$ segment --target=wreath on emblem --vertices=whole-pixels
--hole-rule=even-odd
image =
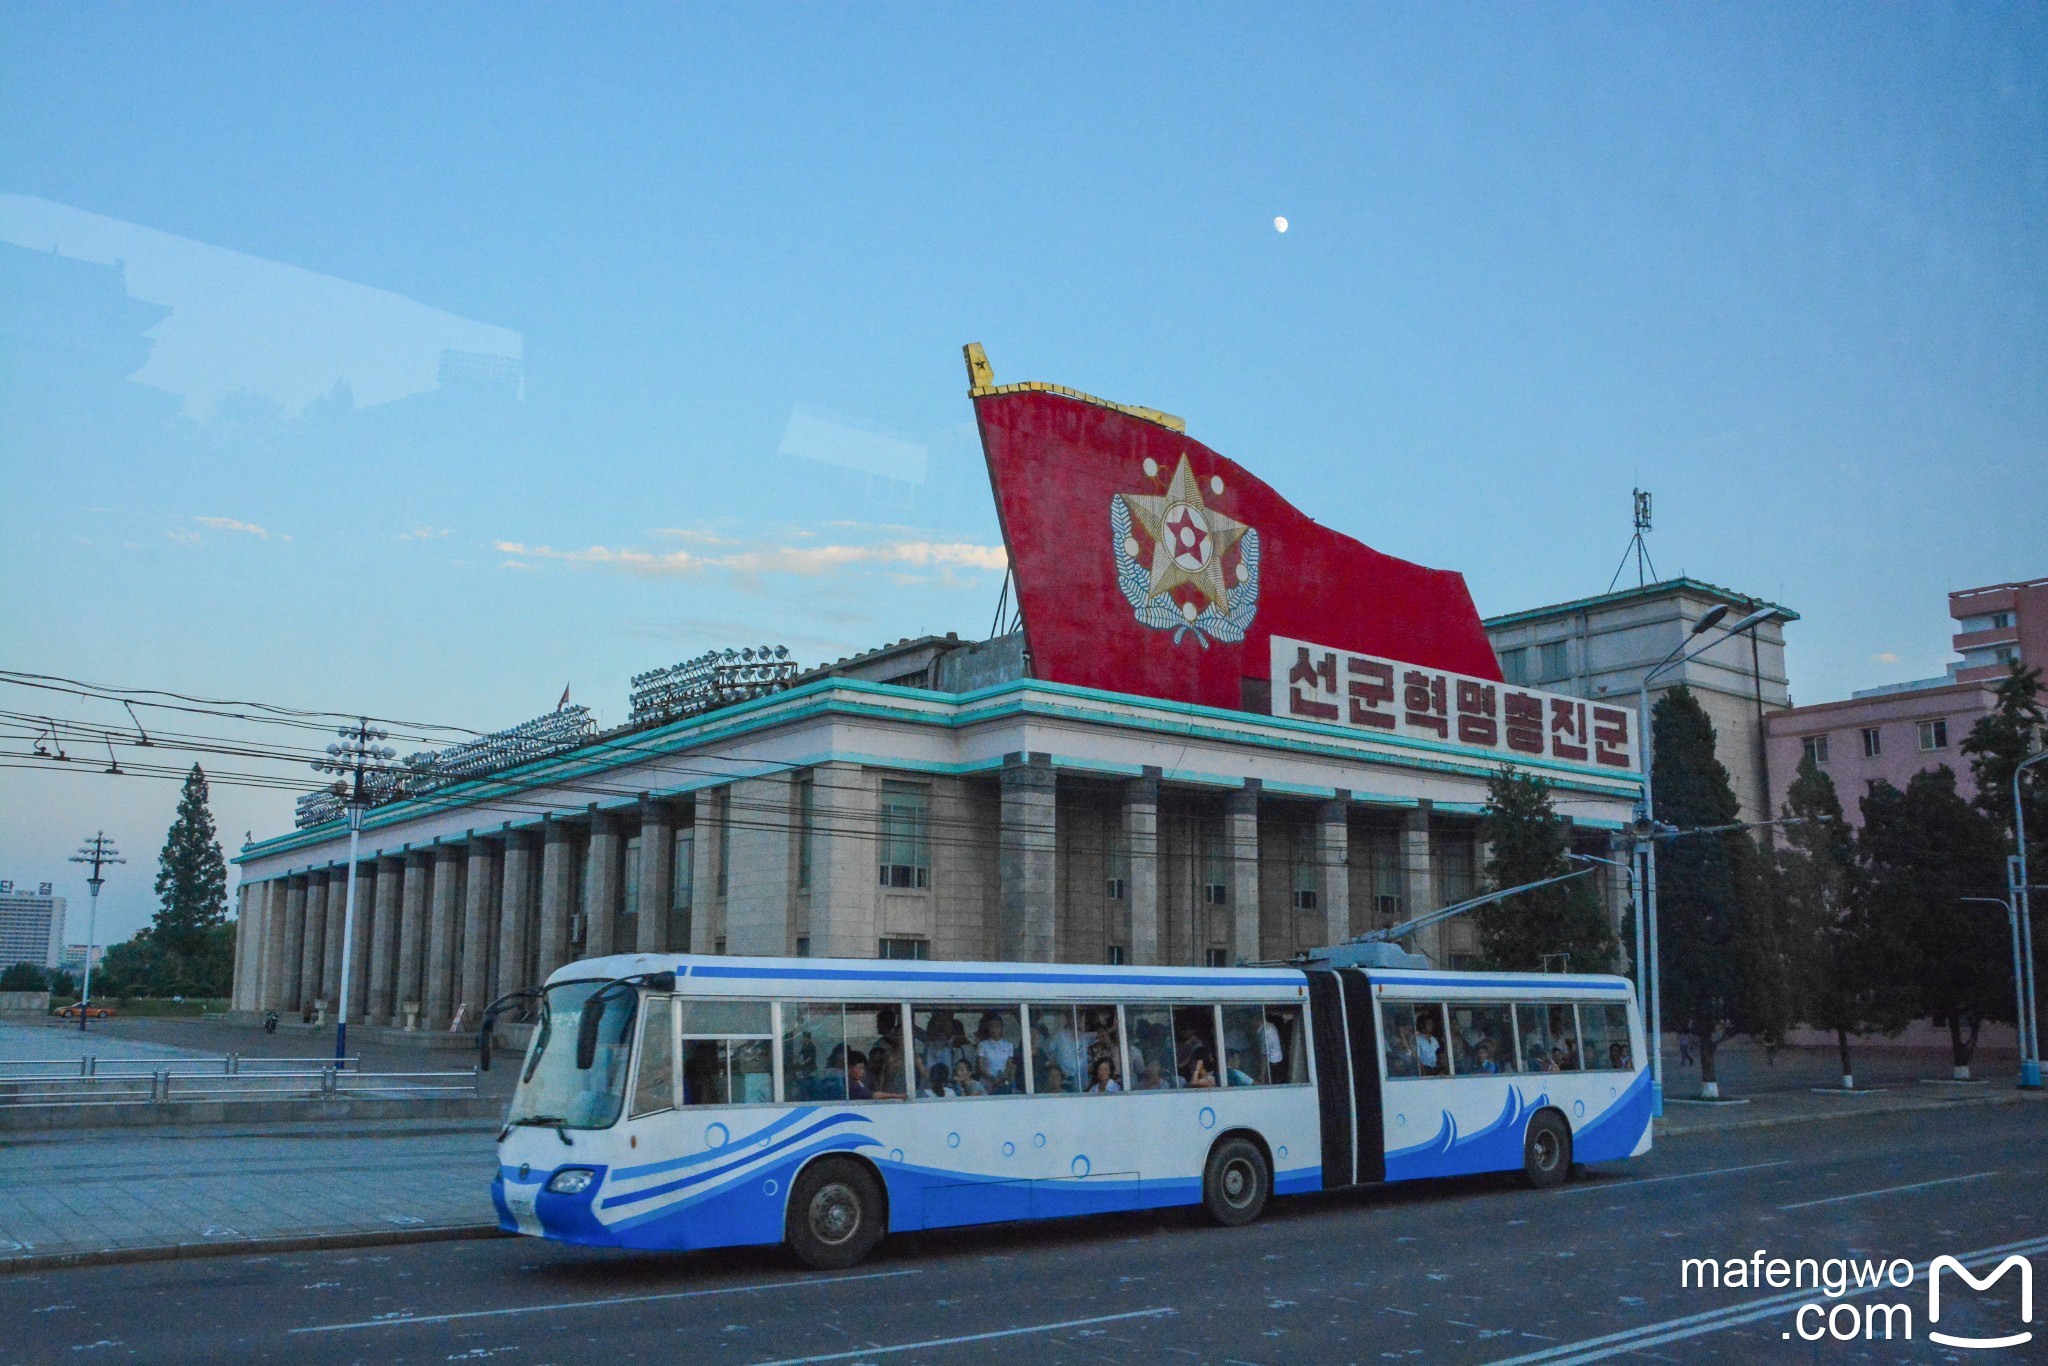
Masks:
[[[1150,594],[1150,575],[1125,548],[1133,530],[1130,512],[1119,495],[1110,496],[1112,544],[1119,587],[1133,609],[1136,621],[1155,629],[1172,629],[1175,645],[1190,631],[1204,649],[1211,638],[1231,644],[1243,640],[1256,614],[1259,586],[1260,543],[1256,529],[1247,529],[1237,545],[1243,567],[1243,579],[1228,590],[1223,611],[1208,601],[1193,619],[1186,618],[1168,593]]]

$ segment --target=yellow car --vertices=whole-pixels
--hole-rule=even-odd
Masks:
[[[112,1007],[92,1002],[82,1003],[74,1003],[58,1009],[55,1013],[59,1018],[74,1019],[78,1018],[82,1009],[88,1019],[104,1019],[112,1017],[115,1013]]]

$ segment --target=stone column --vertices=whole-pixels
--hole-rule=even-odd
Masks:
[[[1432,869],[1430,831],[1431,804],[1425,798],[1415,810],[1403,812],[1400,825],[1399,852],[1404,918],[1412,919],[1438,909]],[[1400,947],[1428,954],[1441,961],[1442,929],[1439,925],[1414,936]]]
[[[730,813],[725,788],[698,792],[694,802],[693,846],[694,850],[690,953],[708,955],[715,952],[721,909],[718,885],[720,845],[719,832],[724,813]]]
[[[574,852],[570,831],[562,822],[550,820],[544,825],[539,922],[540,944],[536,980],[544,982],[551,973],[568,961],[568,924],[573,902],[571,881],[574,865]]]
[[[730,789],[733,804],[747,815],[745,821],[735,821],[729,840],[732,865],[729,871],[725,921],[729,954],[777,956],[791,952],[790,916],[793,908],[795,800],[793,777],[786,772],[734,782]]]
[[[393,986],[393,1007],[391,1023],[395,1028],[405,1025],[408,1009],[418,1011],[422,1006],[422,962],[425,955],[429,888],[433,873],[432,855],[425,851],[412,851],[406,855],[401,896],[400,927],[396,976]]]
[[[325,913],[327,890],[331,878],[327,869],[308,874],[303,932],[301,944],[300,1006],[317,1004],[322,998],[323,955],[325,946]]]
[[[247,983],[250,976],[250,926],[251,884],[244,882],[238,886],[235,945],[230,1009],[240,1011],[252,1008],[248,1003]]]
[[[585,955],[590,958],[616,953],[617,927],[621,898],[623,837],[616,817],[598,810],[591,808],[591,832],[585,867]]]
[[[1125,784],[1124,823],[1130,863],[1128,890],[1131,919],[1131,962],[1136,965],[1161,965],[1161,902],[1160,847],[1158,822],[1159,770],[1148,766],[1145,776]]]
[[[1334,800],[1318,804],[1315,833],[1318,901],[1323,914],[1325,947],[1343,943],[1350,935],[1350,864],[1348,811],[1350,793],[1340,789]]]
[[[813,767],[813,825],[808,935],[813,957],[866,957],[875,953],[881,925],[882,899],[877,877],[879,820],[877,775],[858,765],[841,762]],[[698,833],[698,866],[703,866],[705,835]],[[696,894],[701,898],[713,884],[699,878]],[[991,957],[990,949],[979,949],[968,957]],[[701,801],[697,806],[701,817],[708,804]],[[705,915],[701,899],[695,915]]]
[[[349,998],[347,1002],[348,1018],[353,1023],[369,1023],[368,1011],[371,946],[374,934],[378,863],[372,859],[358,866],[353,935],[349,936],[344,925],[344,949],[348,962]]]
[[[456,954],[457,918],[459,912],[460,868],[465,846],[445,843],[435,846],[426,953],[422,967],[422,1028],[432,1030],[444,1029],[451,1017]]]
[[[370,935],[371,944],[368,992],[363,1019],[366,1024],[389,1025],[397,1011],[396,994],[401,938],[401,903],[406,864],[400,857],[379,858],[376,885],[374,927]]]
[[[674,819],[665,803],[643,795],[640,805],[640,843],[637,902],[638,906],[635,951],[646,953],[661,952],[668,949],[668,926],[673,899],[673,857]]]
[[[498,939],[493,983],[488,994],[492,999],[537,983],[523,981],[531,918],[534,914],[532,876],[533,844],[525,832],[508,831],[504,837],[504,848],[499,878]]]
[[[1048,755],[1011,753],[999,772],[1000,797],[998,953],[1005,960],[1046,962],[1056,960],[1056,780]]]
[[[262,977],[257,1009],[265,1011],[284,1008],[286,988],[285,907],[289,878],[273,878],[259,884],[259,920],[262,932]]]
[[[306,907],[309,891],[310,878],[302,874],[287,880],[284,928],[285,982],[284,1006],[290,1010],[297,1011],[305,998],[305,963],[304,959]]]
[[[493,877],[497,851],[492,840],[472,838],[468,846],[468,862],[464,884],[462,951],[457,1006],[463,1010],[464,1025],[473,1027],[485,1006],[489,1003],[490,965],[498,900]]]
[[[349,890],[349,866],[345,864],[330,870],[325,919],[325,935],[322,953],[321,996],[329,1005],[330,1010],[338,1012],[341,988],[344,922],[347,917]],[[362,890],[358,878],[357,895]]]
[[[1248,779],[1243,788],[1225,794],[1224,852],[1227,863],[1232,932],[1230,953],[1233,962],[1252,962],[1260,957],[1260,900],[1258,808],[1262,790],[1258,780]]]

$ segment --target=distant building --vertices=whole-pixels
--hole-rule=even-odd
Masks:
[[[1803,755],[1810,753],[1833,781],[1848,821],[1861,823],[1860,802],[1879,781],[1903,788],[1913,775],[1927,768],[1946,766],[1955,773],[1959,793],[1974,798],[1976,785],[1960,746],[1978,719],[1995,708],[1995,686],[2016,663],[2035,668],[2048,661],[2048,578],[1950,592],[1950,613],[1958,625],[1951,644],[1963,656],[1939,676],[1857,691],[1847,700],[1791,708],[1769,716],[1769,751],[1774,809],[1782,807]]]
[[[47,968],[58,964],[65,928],[66,898],[53,895],[52,883],[40,882],[32,893],[26,884],[0,880],[0,967],[27,961]]]
[[[82,944],[66,944],[57,964],[58,969],[69,973],[75,978],[83,974],[87,959],[87,946]],[[90,952],[91,963],[96,971],[103,963],[106,950],[105,945],[92,945]]]
[[[1486,618],[1484,626],[1508,681],[1633,706],[1645,675],[1687,642],[1693,625],[1714,605],[1729,605],[1729,622],[1768,603],[1764,600],[1684,577],[1578,600]],[[1765,717],[1790,705],[1784,659],[1783,627],[1799,615],[1781,607],[1779,614],[1742,638],[1726,640],[1686,664],[1660,674],[1651,689],[1650,702],[1681,683],[1689,687],[1707,712],[1717,732],[1717,755],[1727,769],[1743,820],[1768,819],[1765,802],[1774,785],[1763,742]]]

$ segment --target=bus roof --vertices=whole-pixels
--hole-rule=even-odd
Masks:
[[[674,971],[679,993],[710,996],[899,1000],[913,998],[970,1002],[1011,997],[1086,1000],[1104,997],[1178,999],[1215,994],[1254,999],[1296,999],[1306,991],[1303,967],[1152,967],[1020,962],[847,959],[636,953],[581,960],[564,965],[549,976],[549,985]],[[1366,974],[1382,995],[1399,999],[1435,999],[1472,994],[1523,999],[1540,997],[1625,998],[1632,990],[1627,979],[1614,976],[1475,972],[1449,970],[1369,969]]]

